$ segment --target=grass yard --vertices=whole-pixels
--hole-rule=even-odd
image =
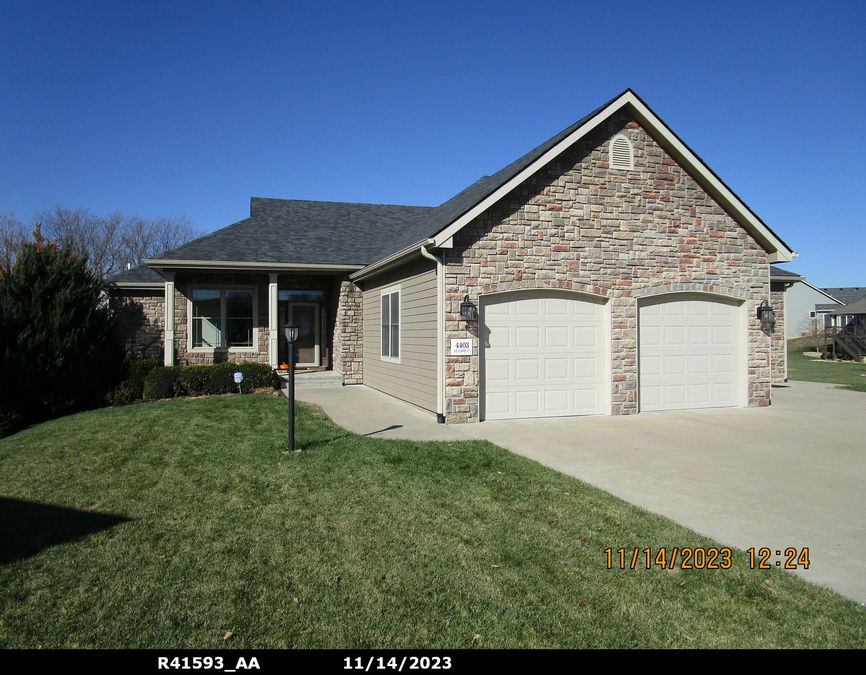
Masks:
[[[788,350],[788,376],[790,380],[831,383],[839,384],[845,388],[856,391],[866,392],[866,364],[844,361],[825,361],[805,356],[802,350]]]
[[[299,453],[285,452],[286,400],[250,395],[154,403],[85,413],[45,423],[0,440],[0,648],[473,648],[866,647],[866,613],[858,604],[782,571],[750,571],[746,554],[735,551],[728,570],[634,569],[607,569],[605,548],[713,547],[718,544],[589,486],[485,442],[419,443],[358,437],[335,426],[318,408],[300,404],[297,426]]]

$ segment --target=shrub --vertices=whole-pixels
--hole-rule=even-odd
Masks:
[[[255,389],[277,389],[279,379],[268,364],[252,362],[237,364],[229,362],[206,366],[198,365],[179,367],[156,368],[149,373],[144,382],[143,392],[144,398],[168,398],[174,396],[218,395],[238,392],[238,386],[234,379],[234,372],[243,372],[242,392],[246,393]]]
[[[280,386],[278,377],[272,368],[266,364],[254,362],[240,363],[238,369],[244,376],[243,391],[251,391],[257,389],[276,389]]]
[[[156,368],[145,378],[143,388],[143,398],[148,399],[157,399],[170,398],[176,395],[175,384],[179,376],[181,367],[175,366],[164,367]]]
[[[132,360],[128,365],[128,387],[131,399],[141,399],[143,395],[144,382],[147,376],[154,370],[160,366],[156,358]]]
[[[197,396],[209,393],[208,386],[211,371],[215,366],[192,365],[181,368],[175,386],[177,395],[184,395]]]
[[[26,424],[70,411],[105,405],[105,396],[123,376],[123,351],[111,316],[102,298],[103,284],[88,267],[86,258],[78,258],[67,244],[46,243],[36,229],[33,242],[24,247],[12,265],[0,265],[0,369],[3,385],[0,389],[0,418],[14,425]]]

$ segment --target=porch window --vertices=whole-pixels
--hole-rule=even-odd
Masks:
[[[382,292],[381,299],[382,308],[381,310],[382,358],[387,360],[399,361],[400,331],[400,288],[393,288]]]
[[[190,302],[192,325],[190,341],[190,349],[209,349],[225,347],[236,348],[254,348],[254,291],[250,289],[193,289]]]

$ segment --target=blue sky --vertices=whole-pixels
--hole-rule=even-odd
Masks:
[[[0,209],[28,222],[35,212],[57,205],[144,216],[183,215],[208,232],[247,217],[250,196],[437,206],[483,175],[493,173],[630,86],[800,257],[786,266],[819,287],[866,286],[866,176],[860,139],[866,124],[866,7],[863,2],[468,2],[115,2],[4,0],[0,6]]]

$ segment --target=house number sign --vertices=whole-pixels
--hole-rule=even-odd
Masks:
[[[473,339],[451,339],[450,355],[455,356],[472,356],[473,352]]]

